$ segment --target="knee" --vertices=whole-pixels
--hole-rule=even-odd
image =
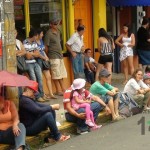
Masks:
[[[27,131],[26,130],[26,129],[23,123],[19,123],[18,126],[22,133]]]

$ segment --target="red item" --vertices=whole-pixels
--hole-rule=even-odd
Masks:
[[[0,56],[2,56],[2,39],[0,39]]]
[[[32,81],[31,79],[32,85],[27,87],[35,91],[36,92],[38,92],[38,83],[36,81]]]
[[[14,73],[13,73],[3,70],[4,71],[0,71],[0,87],[1,85],[4,86],[10,86],[15,87],[28,86],[32,86],[33,84],[34,83],[25,76]]]

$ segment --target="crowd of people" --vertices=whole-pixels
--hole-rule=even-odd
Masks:
[[[0,91],[0,143],[14,144],[17,150],[22,150],[26,147],[25,140],[25,136],[33,136],[48,128],[50,130],[49,135],[46,141],[49,142],[55,141],[56,142],[60,141],[62,142],[70,139],[70,135],[64,135],[60,133],[56,124],[56,115],[55,111],[60,109],[59,104],[49,105],[41,103],[51,99],[57,99],[57,96],[64,96],[63,100],[66,120],[70,122],[75,122],[77,125],[77,132],[81,133],[99,129],[103,126],[95,123],[99,113],[104,110],[107,115],[111,114],[113,122],[124,118],[119,113],[119,94],[120,90],[112,85],[111,84],[112,74],[113,56],[115,45],[112,37],[108,34],[104,28],[99,28],[98,35],[97,45],[100,56],[97,63],[91,56],[92,50],[88,48],[86,50],[83,40],[83,35],[85,30],[85,26],[79,25],[76,32],[72,35],[65,45],[70,54],[74,77],[73,83],[70,88],[66,89],[63,78],[67,78],[67,73],[63,59],[62,48],[60,41],[61,41],[61,33],[57,26],[59,22],[58,18],[53,18],[50,22],[50,27],[45,35],[44,42],[43,39],[44,34],[42,29],[31,29],[29,33],[29,37],[24,40],[23,43],[17,39],[17,30],[15,31],[16,41],[16,57],[25,57],[28,70],[27,72],[28,76],[33,82],[33,86],[28,86],[20,90],[19,91],[20,98],[19,103],[19,112],[12,101],[4,100],[4,95]],[[146,56],[150,47],[150,37],[148,29],[149,25],[149,20],[144,17],[142,24],[137,33],[137,48],[139,59],[139,63],[143,66],[147,65],[143,77],[143,70],[134,68],[133,61],[133,47],[135,46],[136,40],[134,34],[132,33],[128,24],[123,25],[123,33],[114,41],[120,48],[120,61],[122,62],[125,79],[123,83],[125,86],[123,92],[128,94],[138,105],[141,112],[150,110],[150,67],[149,58],[144,56]],[[43,80],[42,73],[45,77],[49,95],[45,94],[43,88]],[[43,61],[50,62],[50,68],[44,68]],[[53,80],[55,86],[56,92],[53,93],[51,80]],[[90,85],[89,91],[85,88],[87,81]],[[18,74],[25,74],[18,69]],[[133,76],[129,79],[129,73]]]

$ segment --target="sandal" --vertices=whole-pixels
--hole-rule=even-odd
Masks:
[[[53,95],[50,95],[49,98],[52,99],[57,99],[57,97]]]
[[[70,135],[66,136],[67,135],[61,135],[60,139],[56,142],[62,142],[67,140],[70,139]]]

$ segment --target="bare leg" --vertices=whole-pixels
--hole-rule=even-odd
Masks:
[[[104,68],[104,65],[98,63],[96,70],[95,81],[99,80],[99,79],[98,76],[99,78],[99,73],[102,68]]]
[[[131,76],[133,74],[134,70],[133,57],[134,56],[129,56],[128,58],[127,56],[128,66],[130,70]]]
[[[46,82],[50,96],[53,96],[52,85],[51,79],[51,75],[49,70],[44,70],[43,73],[46,79]]]
[[[59,87],[59,80],[57,79],[53,79],[56,90],[56,93],[61,93],[61,91]]]
[[[109,62],[107,64],[106,62],[105,68],[109,71],[111,75],[109,77],[109,82],[108,80],[109,84],[111,84],[112,74],[112,64],[113,63]]]
[[[127,59],[126,59],[122,61],[123,65],[123,69],[125,78],[125,80],[123,84],[127,84],[126,83],[128,80],[128,70],[127,63]]]
[[[118,105],[119,101],[118,97],[115,101],[114,99],[114,108],[116,116],[119,116]]]
[[[60,79],[58,80],[61,88],[64,93],[65,91],[65,89],[63,79]]]
[[[110,99],[108,103],[108,105],[111,111],[112,116],[112,120],[115,120],[117,117],[114,110],[114,104],[113,99]]]

